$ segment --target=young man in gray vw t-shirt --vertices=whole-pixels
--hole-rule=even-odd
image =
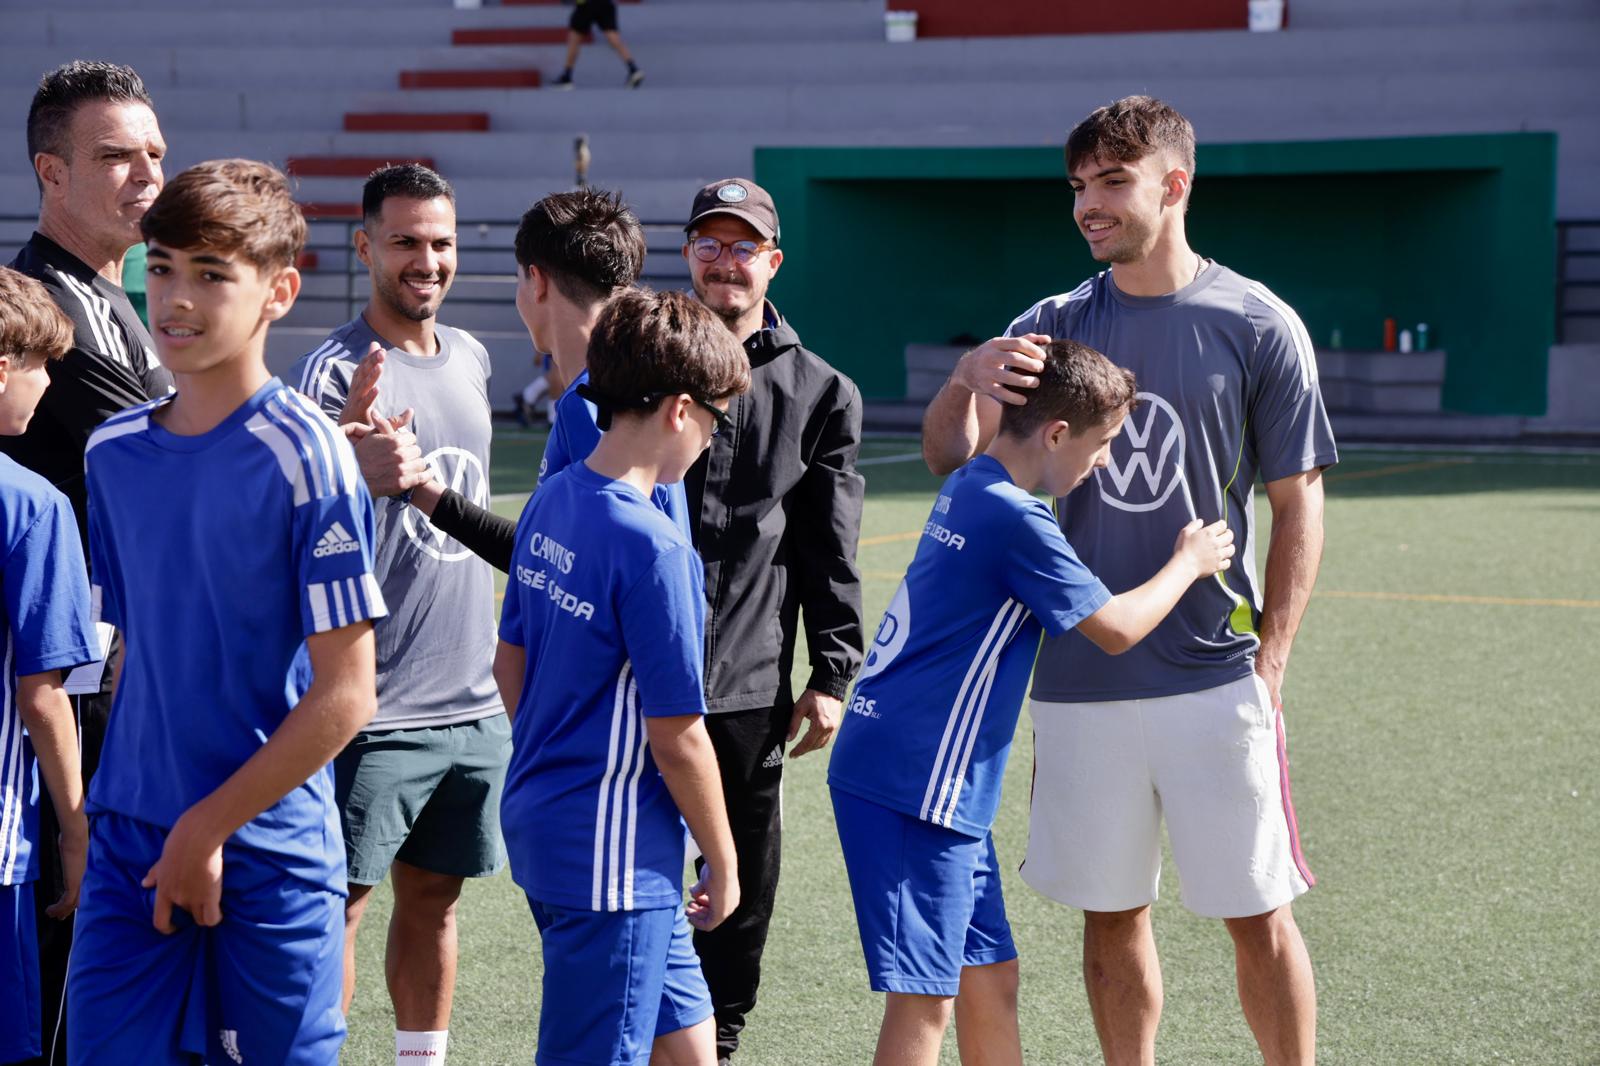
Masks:
[[[497,815],[510,746],[510,731],[491,673],[495,625],[491,567],[408,505],[409,489],[432,477],[486,508],[491,431],[487,352],[472,336],[434,321],[457,266],[454,193],[439,174],[411,163],[378,170],[366,182],[355,249],[370,271],[372,295],[361,316],[338,329],[296,364],[290,380],[335,419],[374,425],[356,447],[377,506],[377,574],[391,617],[376,631],[378,715],[334,762],[348,864],[350,891],[346,912],[344,1008],[353,997],[356,936],[371,888],[392,871],[394,902],[386,967],[395,1014],[397,1062],[444,1062],[457,952],[454,906],[465,878],[493,875],[505,862]],[[380,376],[382,412],[373,410]]]
[[[926,413],[923,450],[933,472],[946,473],[989,444],[1005,403],[1025,403],[1048,340],[1069,339],[1093,346],[1136,374],[1140,404],[1113,447],[1109,465],[1057,503],[1061,525],[1082,559],[1113,591],[1134,586],[1166,558],[1175,532],[1194,518],[1228,521],[1239,549],[1233,569],[1194,586],[1148,639],[1121,657],[1108,656],[1078,634],[1046,639],[1038,658],[1031,704],[1036,754],[1029,846],[1021,874],[1038,892],[1085,911],[1085,976],[1097,1031],[1107,1063],[1152,1063],[1163,992],[1150,919],[1160,868],[1160,823],[1165,816],[1187,908],[1199,915],[1223,919],[1234,941],[1241,1006],[1268,1064],[1313,1062],[1316,1006],[1311,965],[1289,905],[1315,882],[1302,856],[1290,794],[1280,692],[1291,645],[1316,577],[1322,546],[1322,469],[1338,461],[1308,336],[1296,314],[1267,288],[1193,252],[1183,225],[1194,171],[1194,134],[1186,118],[1156,99],[1132,96],[1093,112],[1070,133],[1066,149],[1076,220],[1095,258],[1112,266],[1068,293],[1042,300],[999,337],[966,354]],[[1256,574],[1252,487],[1258,476],[1265,482],[1273,523],[1263,582]]]

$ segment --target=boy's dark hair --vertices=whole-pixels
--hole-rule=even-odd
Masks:
[[[686,393],[707,402],[746,391],[750,381],[749,362],[742,345],[711,310],[689,295],[676,291],[656,292],[643,288],[624,290],[607,303],[591,335],[587,353],[589,396],[598,399],[604,426],[612,412],[654,412],[664,397]]]
[[[363,186],[362,201],[362,213],[364,226],[373,223],[381,213],[383,204],[387,199],[396,197],[417,200],[445,199],[454,204],[455,198],[453,188],[442,176],[430,168],[418,163],[406,163],[381,167],[370,175]]]
[[[633,284],[640,273],[646,253],[646,243],[639,220],[618,193],[586,188],[547,196],[535,203],[522,217],[514,241],[514,254],[519,267],[525,271],[531,264],[550,276],[553,284],[568,300],[581,305],[594,304]]]
[[[0,356],[10,356],[16,366],[26,366],[32,359],[55,360],[62,358],[73,345],[74,333],[72,322],[54,301],[40,282],[7,267],[0,267]]]
[[[1093,111],[1073,128],[1067,139],[1065,150],[1067,171],[1069,175],[1084,163],[1099,159],[1116,162],[1133,162],[1159,151],[1170,152],[1192,178],[1195,170],[1195,136],[1191,123],[1170,105],[1150,96],[1137,95],[1123,98]]]
[[[26,138],[30,161],[41,152],[66,157],[72,116],[80,105],[95,101],[138,102],[154,108],[141,77],[131,68],[101,61],[75,60],[46,73],[42,78],[32,100],[27,119]]]
[[[202,247],[241,257],[262,272],[292,266],[306,242],[307,227],[299,206],[295,204],[287,177],[268,164],[242,159],[229,159],[202,163],[187,169],[166,185],[140,223],[144,239],[176,249],[189,250]]]
[[[1061,420],[1070,424],[1072,436],[1078,436],[1122,413],[1130,411],[1136,404],[1137,386],[1133,372],[1116,366],[1100,352],[1076,341],[1056,340],[1045,346],[1046,358],[1037,387],[1027,392],[1027,403],[1019,405],[1004,404],[999,431],[1014,438],[1025,438],[1046,423]]]

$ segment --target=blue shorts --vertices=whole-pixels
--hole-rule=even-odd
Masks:
[[[341,1008],[344,902],[341,896],[293,877],[254,850],[226,845],[223,858],[222,923],[212,928],[198,927],[183,910],[173,911],[174,934],[160,934],[152,924],[154,891],[139,884],[160,856],[166,833],[160,827],[114,814],[96,814],[91,820],[91,837],[68,976],[68,1045],[71,1063],[189,1064],[195,1055],[218,1066],[241,1062],[321,1066],[335,1064],[346,1032]]]
[[[528,900],[542,940],[544,971],[536,1063],[540,1066],[641,1066],[649,1062],[654,1038],[696,1025],[713,1015],[712,1005],[683,907],[605,913]]]
[[[1005,962],[1018,957],[1005,910],[992,834],[977,838],[926,822],[834,788],[831,793],[870,982],[873,991],[952,997],[958,993],[962,968]]]
[[[33,881],[10,886],[0,886],[0,988],[11,990],[0,996],[0,1062],[9,1063],[41,1055],[41,1010],[39,965]]]

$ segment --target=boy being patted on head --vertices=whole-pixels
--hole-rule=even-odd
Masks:
[[[63,672],[100,657],[91,622],[88,584],[74,516],[67,498],[40,476],[0,454],[0,656],[6,664],[0,680],[0,981],[10,992],[0,1000],[0,1061],[11,1062],[41,1055],[41,992],[33,893],[39,870],[39,796],[30,785],[36,773],[52,803],[59,829],[65,891],[45,912],[55,919],[70,918],[76,905],[88,845],[77,734],[71,703],[63,687]],[[0,266],[0,436],[23,434],[49,383],[47,362],[61,359],[73,344],[72,324],[37,280]]]
[[[307,232],[284,175],[264,164],[231,159],[192,167],[166,186],[141,223],[149,248],[149,310],[161,362],[175,375],[176,393],[112,416],[90,438],[87,455],[92,586],[101,618],[121,629],[126,641],[103,758],[88,799],[93,821],[69,990],[70,1046],[73,1062],[333,1063],[345,1033],[340,1001],[345,863],[328,762],[375,712],[372,621],[386,613],[373,571],[373,510],[349,444],[317,406],[268,374],[262,357],[268,325],[288,312],[300,287],[294,262]]]
[[[1017,954],[1007,922],[991,830],[1012,738],[1042,632],[1063,633],[1075,628],[1113,655],[1133,646],[1163,619],[1192,583],[1226,567],[1234,549],[1225,524],[1193,521],[1181,530],[1171,559],[1157,574],[1135,589],[1114,596],[1079,560],[1038,491],[1060,498],[1106,464],[1110,446],[1137,399],[1133,376],[1085,345],[1060,340],[1047,345],[1047,359],[1026,405],[1006,407],[994,442],[945,481],[906,575],[876,634],[846,713],[828,775],[872,989],[889,993],[878,1046],[879,1063],[935,1063],[954,1002],[962,1050],[985,1048],[986,1062],[1021,1063],[1016,1011]]]
[[[738,905],[737,868],[714,754],[703,721],[704,596],[702,562],[682,530],[650,500],[655,485],[677,482],[725,423],[728,400],[749,386],[745,352],[712,312],[682,293],[621,292],[607,305],[590,338],[584,394],[598,408],[603,434],[588,457],[545,480],[521,514],[494,670],[513,723],[513,750],[500,817],[513,875],[528,897],[542,940],[544,975],[537,1061],[543,1063],[644,1063],[653,1052],[674,1063],[715,1066],[711,1001],[691,941],[690,927],[712,929]],[[683,908],[684,821],[707,858],[707,871]]]

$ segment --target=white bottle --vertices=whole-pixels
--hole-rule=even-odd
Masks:
[[[1412,332],[1408,329],[1400,331],[1398,339],[1398,349],[1400,353],[1409,353],[1413,351],[1412,342]]]

